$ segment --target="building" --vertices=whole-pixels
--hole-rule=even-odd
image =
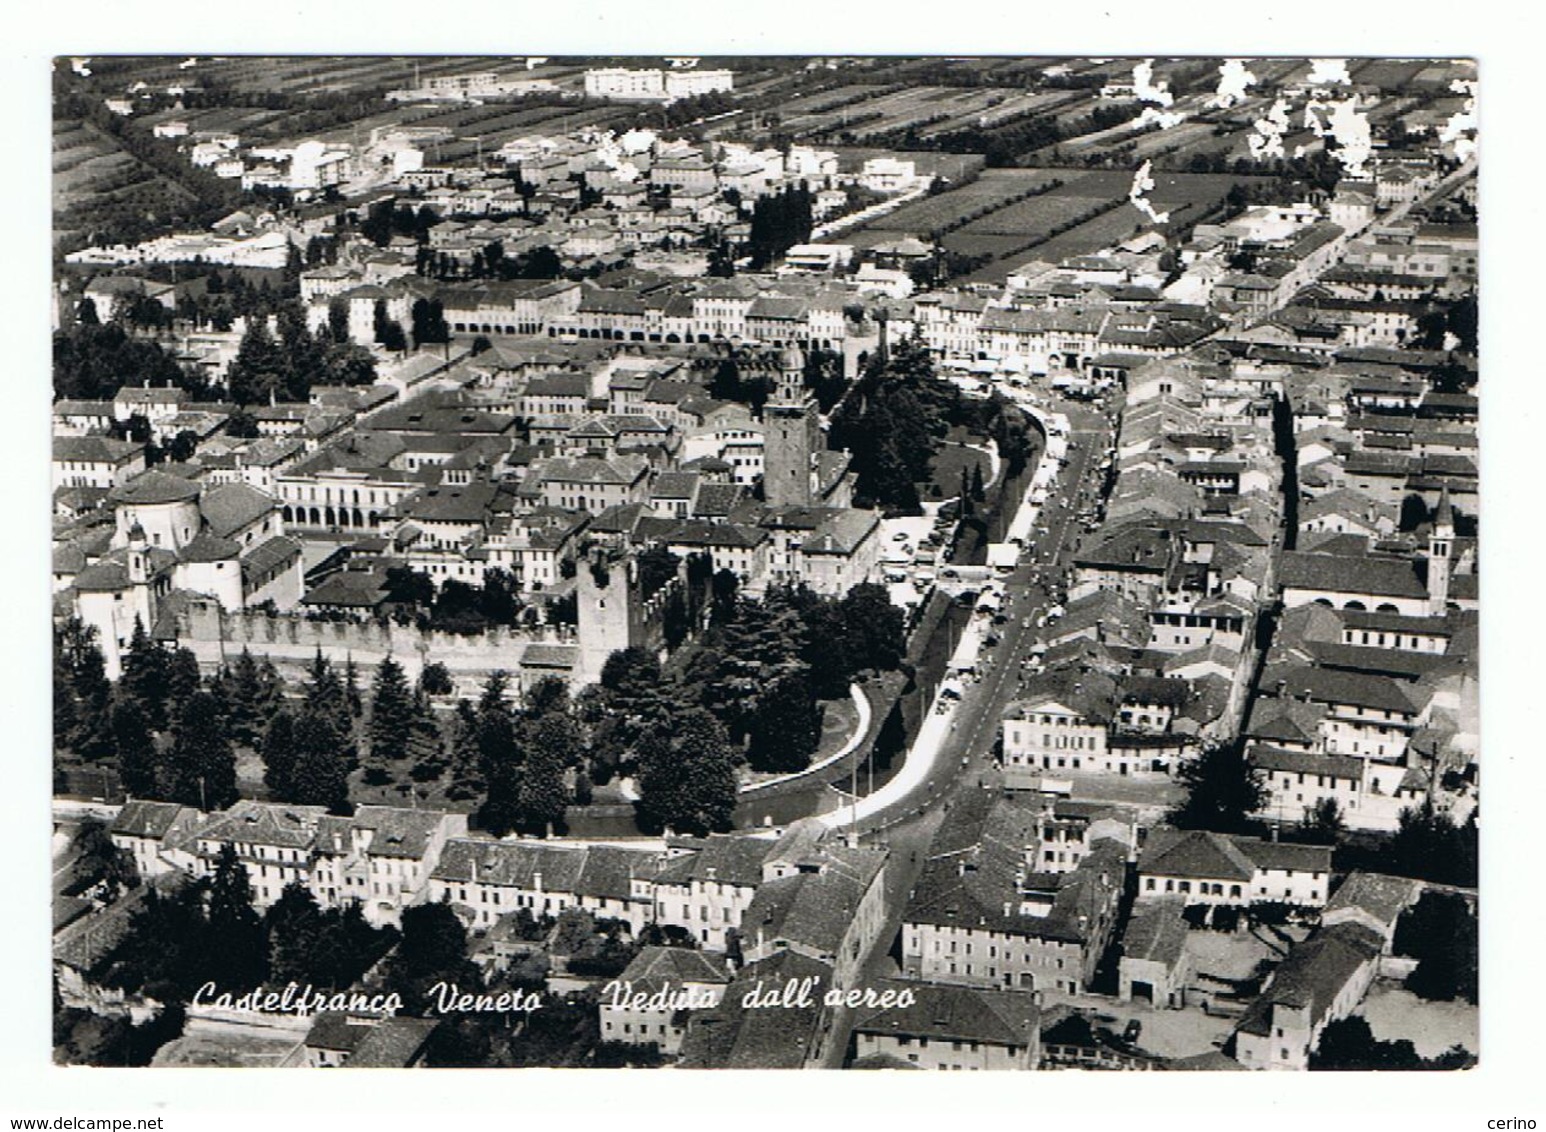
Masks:
[[[1237,905],[1276,903],[1318,908],[1328,900],[1331,875],[1331,848],[1324,846],[1272,841],[1197,830],[1188,831],[1160,828],[1151,830],[1138,860],[1138,899],[1139,904],[1179,897],[1188,904]]]
[[[1026,992],[889,980],[876,988],[878,993],[910,991],[912,1005],[861,1011],[853,1026],[853,1059],[884,1058],[921,1069],[967,1071],[1038,1068],[1040,1057],[1040,1009],[1035,996]]]
[[[813,400],[804,386],[804,353],[792,344],[783,353],[777,387],[764,408],[764,496],[772,507],[806,507],[812,504],[815,489],[813,459],[820,438]]]
[[[1291,949],[1286,959],[1275,969],[1260,997],[1253,1003],[1232,1034],[1235,1059],[1248,1068],[1260,1070],[1305,1070],[1327,1024],[1350,1015],[1363,999],[1377,971],[1383,942],[1377,933],[1357,923],[1343,922],[1324,927]]]
[[[639,1046],[652,1045],[668,1057],[679,1053],[691,1011],[717,1007],[732,977],[727,967],[697,950],[651,946],[643,948],[621,975],[604,989],[599,1006],[601,1040]]]
[[[1127,846],[1101,837],[1074,870],[1056,875],[1036,869],[1038,809],[1028,804],[979,792],[959,796],[938,831],[901,919],[902,970],[906,976],[935,982],[1023,990],[1049,989],[1076,993],[1086,986],[1113,932],[1126,866]]]
[[[1146,1001],[1158,1008],[1180,1009],[1186,1005],[1186,988],[1194,973],[1193,959],[1185,946],[1189,927],[1182,916],[1183,901],[1177,899],[1154,901],[1136,908],[1121,939],[1121,956],[1119,962],[1119,999],[1124,1002]]]

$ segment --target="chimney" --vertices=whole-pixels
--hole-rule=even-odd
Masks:
[[[533,884],[534,890],[539,892],[543,891],[542,880],[542,874],[540,870],[533,873]]]

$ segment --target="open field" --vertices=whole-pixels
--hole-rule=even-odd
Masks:
[[[885,231],[923,233],[958,226],[976,217],[985,217],[1026,193],[1035,191],[1057,179],[1056,172],[1036,169],[986,170],[975,180],[966,185],[913,202],[878,219],[872,227]]]
[[[987,169],[972,183],[906,205],[851,235],[855,243],[877,242],[877,233],[920,235],[944,231],[939,241],[949,251],[968,256],[990,256],[994,259],[969,277],[971,281],[1002,282],[1010,270],[1032,257],[1051,261],[1096,251],[1123,241],[1152,222],[1139,210],[1125,202],[1133,181],[1129,170],[1048,169]],[[1216,212],[1233,185],[1249,179],[1236,175],[1155,172],[1156,188],[1149,194],[1158,209],[1171,212],[1171,224],[1192,224]],[[1014,198],[1054,182],[1062,182],[1046,192],[1020,200]]]

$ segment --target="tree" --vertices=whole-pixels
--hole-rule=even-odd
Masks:
[[[460,799],[475,797],[483,792],[480,739],[480,712],[470,701],[461,698],[457,705],[451,745],[450,765],[452,781],[447,793],[451,798]]]
[[[130,798],[159,799],[161,795],[159,781],[161,771],[159,751],[146,723],[144,713],[133,698],[123,698],[113,706],[111,724],[114,743],[118,756],[119,777],[124,790]]]
[[[220,848],[209,890],[208,905],[207,960],[210,978],[221,988],[232,990],[247,990],[260,985],[267,975],[264,942],[260,918],[253,907],[250,877],[231,843],[225,843]]]
[[[902,610],[895,605],[884,587],[875,583],[861,583],[848,591],[838,604],[844,627],[843,631],[857,669],[872,668],[878,671],[892,671],[898,667],[905,652],[905,618]]]
[[[1428,521],[1430,512],[1427,503],[1420,494],[1410,493],[1402,499],[1399,521],[1399,529],[1403,532],[1412,532]]]
[[[343,679],[344,701],[351,719],[358,719],[363,713],[363,698],[360,691],[358,669],[351,655],[346,660]]]
[[[1171,821],[1181,828],[1210,830],[1221,833],[1250,833],[1257,827],[1250,817],[1266,804],[1268,793],[1260,773],[1249,765],[1244,756],[1243,743],[1237,741],[1205,748],[1197,757],[1182,763],[1177,775],[1188,791],[1186,799],[1172,814]]]
[[[317,710],[304,710],[296,720],[293,729],[293,761],[289,773],[288,798],[282,799],[296,804],[325,806],[335,813],[346,811],[348,788],[347,784],[348,762],[344,752],[345,741],[328,715]]]
[[[1475,1057],[1458,1044],[1436,1058],[1426,1059],[1419,1055],[1413,1043],[1408,1040],[1384,1041],[1377,1039],[1367,1021],[1357,1014],[1328,1023],[1316,1048],[1310,1054],[1309,1069],[1344,1071],[1372,1070],[1376,1071],[1451,1070],[1470,1068],[1476,1064]]]
[[[322,911],[310,890],[300,881],[292,881],[285,886],[280,895],[263,916],[266,960],[269,976],[277,986],[293,982],[301,986],[316,981],[314,975],[322,942]]]
[[[158,732],[166,730],[168,723],[168,685],[169,679],[166,651],[150,638],[137,616],[129,645],[122,662],[121,689],[138,702],[151,729]]]
[[[281,389],[284,400],[303,403],[309,399],[311,386],[314,380],[325,376],[326,360],[326,347],[314,337],[308,325],[305,313],[299,303],[287,302],[279,307],[276,317],[280,337],[279,352],[282,362],[280,373]]]
[[[208,811],[225,808],[236,800],[236,764],[224,721],[219,712],[217,701],[208,692],[198,692],[188,698],[175,725],[175,738],[167,765],[166,799]]]
[[[502,836],[520,824],[520,772],[523,759],[513,715],[505,698],[507,678],[503,672],[495,672],[489,676],[479,707],[477,733],[479,763],[485,785],[484,801],[478,812],[479,824],[495,836]]]
[[[197,659],[189,648],[177,647],[166,651],[166,676],[167,712],[169,717],[178,715],[189,697],[201,688],[201,680]]]
[[[761,700],[750,732],[749,761],[754,770],[767,772],[792,772],[805,769],[820,742],[822,713],[812,691],[808,675],[801,670],[784,675],[772,683]]]
[[[730,830],[737,797],[737,781],[731,748],[723,726],[704,708],[689,708],[651,723],[639,740],[638,783],[640,798],[636,805],[638,823],[645,832],[655,833],[665,829],[697,835]]]
[[[282,696],[282,682],[272,664],[266,657],[260,666],[245,646],[232,667],[226,687],[226,705],[232,736],[240,743],[251,745],[258,741]]]
[[[401,940],[387,967],[384,981],[387,991],[399,994],[409,1014],[426,1014],[433,997],[430,990],[438,981],[456,985],[460,991],[474,992],[483,988],[478,969],[468,958],[466,930],[447,902],[414,905],[403,910]]]
[[[103,986],[143,995],[164,1002],[187,1001],[208,976],[208,934],[204,900],[210,882],[200,879],[165,894],[154,886],[147,886],[144,902],[131,917],[125,937],[104,961],[105,970],[100,977]]]
[[[426,695],[450,695],[455,689],[448,669],[442,662],[430,662],[422,668],[419,680],[419,686]]]
[[[1336,844],[1345,828],[1345,822],[1340,805],[1335,798],[1327,797],[1319,800],[1301,822],[1301,831],[1307,840],[1320,844]]]
[[[425,344],[448,342],[450,337],[449,326],[444,316],[443,305],[439,299],[417,299],[411,309],[411,335],[415,349]]]
[[[572,707],[567,683],[563,678],[555,676],[545,676],[539,680],[526,692],[524,706],[525,714],[528,719],[536,720],[553,713],[567,715]]]
[[[241,406],[264,403],[279,394],[286,371],[286,359],[280,345],[274,340],[266,318],[255,317],[249,319],[235,358],[227,369],[227,388],[230,398]]]
[[[646,549],[637,556],[641,597],[646,601],[677,576],[681,558],[662,545],[657,544]]]
[[[545,834],[550,827],[561,827],[569,800],[563,777],[566,766],[577,756],[579,745],[578,729],[573,719],[564,712],[548,712],[531,725],[516,800],[516,809],[520,826],[535,833]]]
[[[341,299],[335,298],[328,304],[328,333],[333,343],[342,345],[351,342],[349,309],[347,302]]]
[[[1429,890],[1400,916],[1393,939],[1393,950],[1398,954],[1418,958],[1418,966],[1406,979],[1406,988],[1424,999],[1450,1001],[1460,997],[1474,1004],[1478,999],[1479,966],[1477,921],[1466,898],[1460,894]]]
[[[394,352],[404,352],[407,348],[407,340],[400,323],[390,318],[385,301],[378,298],[375,303],[373,318],[374,340],[388,350]]]
[[[131,855],[113,842],[107,825],[98,819],[88,817],[78,826],[72,841],[72,848],[76,854],[74,887],[81,889],[95,889],[104,901],[111,904],[124,889],[136,887],[140,879]]]
[[[287,800],[291,798],[293,790],[293,774],[295,759],[295,718],[287,709],[281,709],[273,716],[264,738],[261,753],[264,769],[264,783],[276,799]]]
[[[1404,809],[1400,815],[1398,829],[1382,852],[1369,865],[1379,871],[1465,887],[1474,887],[1477,882],[1477,833],[1474,814],[1464,827],[1457,827],[1449,814],[1436,809],[1430,800],[1425,800],[1421,806]]]
[[[329,661],[324,656],[318,648],[308,671],[308,678],[305,688],[305,706],[328,716],[336,729],[342,734],[348,736],[352,730],[352,712],[347,688]]]
[[[389,655],[378,665],[373,684],[371,710],[367,731],[370,758],[378,763],[400,759],[405,756],[414,714],[414,707],[409,686],[402,666]]]

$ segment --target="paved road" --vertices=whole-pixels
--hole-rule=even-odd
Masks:
[[[1053,604],[1046,587],[1070,562],[1080,533],[1075,513],[1080,507],[1081,492],[1094,496],[1099,458],[1109,440],[1111,426],[1099,410],[1062,401],[1054,406],[1069,419],[1071,432],[1068,465],[1059,476],[1039,516],[1047,534],[1033,537],[1015,570],[1005,580],[1005,597],[1001,611],[1008,620],[997,629],[999,644],[982,650],[978,679],[967,685],[935,764],[935,773],[888,807],[859,821],[860,834],[877,832],[941,806],[960,783],[991,785],[997,774],[991,754],[1004,708],[1020,692],[1020,663],[1036,640],[1035,621]]]

